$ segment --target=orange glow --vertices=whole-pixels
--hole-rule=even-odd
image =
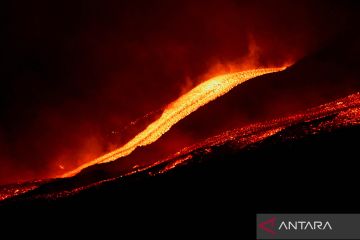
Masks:
[[[95,164],[110,162],[122,157],[126,156],[133,152],[138,147],[148,145],[154,142],[169,130],[175,124],[199,108],[225,94],[238,85],[250,79],[269,73],[281,71],[285,69],[285,67],[281,67],[279,68],[267,68],[250,70],[226,74],[215,77],[203,82],[189,91],[167,106],[159,119],[148,125],[146,129],[141,132],[123,146],[100,157],[81,165],[75,169],[62,175],[62,177],[69,177],[74,175],[83,169]]]
[[[19,184],[5,185],[0,188],[0,201],[2,201],[9,198],[26,193],[27,192],[36,189],[40,183],[34,182],[27,182],[29,183]]]

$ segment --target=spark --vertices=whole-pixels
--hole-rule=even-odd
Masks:
[[[123,146],[102,156],[84,164],[62,175],[62,177],[69,177],[74,175],[83,169],[96,164],[110,162],[130,154],[138,147],[148,145],[154,142],[167,132],[175,124],[190,114],[206,104],[227,93],[236,86],[250,79],[266,74],[284,70],[287,67],[282,67],[278,68],[267,68],[250,70],[226,74],[214,77],[198,85],[188,92],[183,95],[173,102],[167,105],[160,118],[148,125],[146,129],[141,132]]]

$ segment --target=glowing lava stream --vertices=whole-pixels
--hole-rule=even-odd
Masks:
[[[62,175],[62,177],[69,177],[74,175],[83,169],[95,164],[110,162],[128,155],[138,147],[147,145],[153,143],[165,133],[175,124],[199,108],[230,91],[234,87],[248,80],[262,75],[283,70],[287,67],[283,67],[279,68],[267,68],[251,70],[221,75],[210,79],[200,84],[171,103],[166,107],[160,118],[147,126],[147,128],[138,134],[126,144],[119,148],[102,156],[84,164]]]

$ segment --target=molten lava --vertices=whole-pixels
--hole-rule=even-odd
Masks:
[[[202,83],[192,89],[167,106],[159,119],[148,125],[147,128],[138,134],[126,144],[119,148],[102,156],[84,164],[62,175],[62,177],[69,177],[74,175],[83,169],[95,164],[110,162],[122,157],[126,156],[133,152],[138,147],[148,145],[154,142],[158,139],[165,133],[175,124],[199,108],[225,94],[238,85],[250,79],[266,74],[280,71],[285,69],[285,67],[279,68],[269,68],[250,70],[217,76]]]

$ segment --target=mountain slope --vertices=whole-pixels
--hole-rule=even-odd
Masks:
[[[319,210],[353,208],[358,198],[352,190],[356,187],[357,165],[355,156],[358,152],[358,144],[356,140],[360,132],[360,94],[355,94],[308,110],[303,113],[226,132],[203,142],[184,149],[175,154],[148,167],[119,176],[105,176],[108,172],[101,170],[101,166],[95,166],[70,179],[60,179],[42,184],[36,189],[0,203],[3,209],[22,208],[51,208],[60,209],[64,207],[95,208],[126,209],[131,206],[146,210],[153,208],[148,206],[176,205],[183,204],[191,209],[191,202],[212,201],[221,195],[221,199],[218,203],[222,205],[228,202],[233,207],[237,206],[238,194],[246,198],[245,202],[255,201],[259,197],[273,197],[268,203],[254,206],[258,209],[296,209],[316,207],[306,203],[311,199],[317,202],[326,201]],[[347,200],[347,205],[332,205],[329,200],[335,195],[342,194]],[[287,202],[293,198],[303,201],[304,205],[289,206]],[[345,176],[339,177],[341,172],[347,172]]]

